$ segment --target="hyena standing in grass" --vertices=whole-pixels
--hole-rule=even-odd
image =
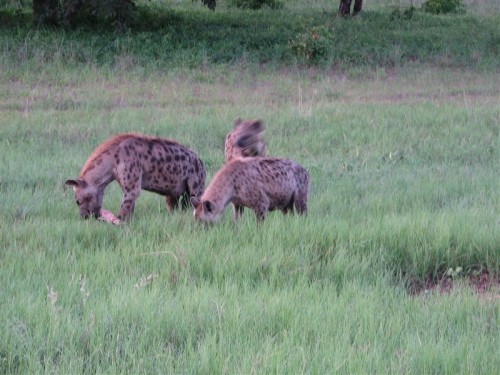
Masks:
[[[266,146],[262,134],[265,129],[262,120],[242,120],[238,118],[234,124],[234,128],[226,135],[225,142],[225,164],[239,157],[246,157],[265,156],[266,150]],[[244,210],[243,206],[233,203],[233,216],[236,217],[241,216]]]
[[[84,165],[77,179],[69,179],[64,182],[68,185],[73,186],[76,202],[79,207],[81,217],[86,218],[90,216],[100,218],[104,189],[115,179],[123,191],[122,203],[118,214],[119,219],[126,220],[133,214],[135,203],[142,189],[166,196],[166,205],[169,210],[175,209],[179,203],[179,198],[186,194],[190,197],[200,197],[203,192],[205,183],[205,171],[203,163],[193,151],[175,141],[163,138],[151,137],[138,134],[119,134],[107,140],[97,147],[91,154]],[[183,208],[187,208],[189,204],[189,198],[183,200]]]
[[[208,223],[218,221],[224,209],[230,202],[237,206],[245,206],[251,208],[259,221],[263,220],[269,211],[279,209],[285,214],[295,209],[299,214],[307,214],[307,202],[309,187],[309,174],[302,166],[288,159],[274,158],[250,157],[246,158],[238,158],[224,165],[215,175],[200,199],[196,197],[191,198],[191,202],[194,208],[194,216],[196,220]],[[234,220],[238,219],[240,211],[234,210]]]

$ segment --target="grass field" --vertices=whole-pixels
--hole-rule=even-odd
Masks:
[[[500,366],[500,292],[497,279],[482,293],[469,286],[469,279],[488,273],[494,281],[500,270],[500,81],[495,16],[480,14],[422,18],[423,25],[432,22],[455,31],[471,24],[482,24],[494,31],[476,34],[476,59],[452,51],[472,51],[455,38],[444,55],[431,39],[419,40],[431,54],[421,53],[416,61],[400,60],[375,59],[357,64],[343,59],[341,65],[330,55],[318,65],[298,64],[281,52],[263,65],[261,51],[247,48],[245,59],[224,59],[219,64],[202,51],[193,58],[194,66],[181,63],[196,45],[175,49],[171,59],[151,56],[152,34],[142,31],[106,32],[88,40],[88,31],[37,30],[26,25],[0,28],[0,325],[0,373],[299,373],[496,374]],[[223,139],[236,117],[264,119],[268,154],[290,158],[302,164],[312,175],[308,217],[286,216],[274,212],[259,226],[250,209],[234,224],[228,207],[219,225],[206,229],[194,223],[191,211],[167,213],[163,198],[145,191],[137,201],[135,216],[129,224],[114,226],[92,220],[80,221],[72,192],[63,182],[76,176],[92,149],[113,133],[135,131],[173,138],[197,151],[205,164],[209,179],[223,163]],[[117,185],[112,183],[106,191],[103,207],[117,213],[122,195]],[[382,19],[390,12],[379,3],[368,4],[367,16],[353,22]],[[237,12],[223,7],[211,17],[225,26]],[[198,18],[194,11],[176,10],[182,19]],[[322,4],[310,8],[322,20]],[[273,50],[288,50],[287,40]],[[443,279],[454,287],[440,290]],[[401,51],[410,48],[415,38],[400,47]],[[360,47],[352,53],[370,54]]]

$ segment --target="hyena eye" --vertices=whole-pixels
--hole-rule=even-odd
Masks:
[[[79,206],[81,203],[81,201],[80,200],[76,200],[77,205]]]

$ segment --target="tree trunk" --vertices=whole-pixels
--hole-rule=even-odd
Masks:
[[[353,11],[353,15],[355,15],[361,12],[362,10],[362,8],[363,0],[355,0]]]
[[[338,13],[342,16],[346,16],[350,15],[350,11],[352,0],[340,0],[339,10]],[[353,15],[355,15],[361,12],[362,8],[363,0],[354,0]]]
[[[340,0],[340,4],[338,13],[342,16],[345,16],[350,15],[351,0]]]

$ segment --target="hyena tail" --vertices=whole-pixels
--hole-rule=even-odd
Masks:
[[[307,204],[309,188],[309,176],[306,170],[299,166],[296,170],[296,181],[297,185],[294,203],[295,209],[297,213],[302,214],[307,214]]]

